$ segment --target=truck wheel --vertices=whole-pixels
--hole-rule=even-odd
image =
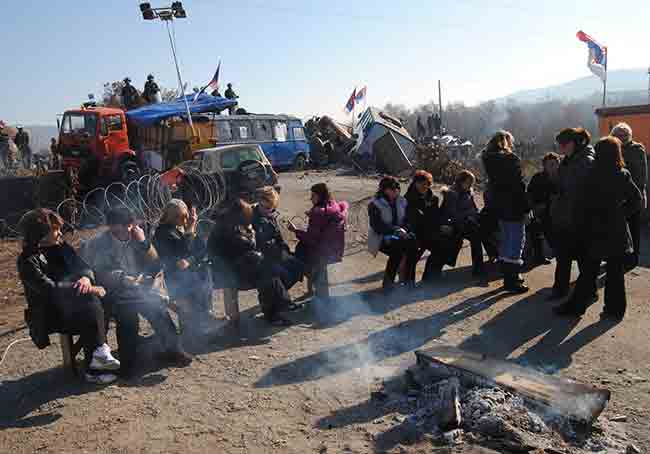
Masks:
[[[301,154],[297,156],[294,162],[294,170],[297,171],[301,171],[305,170],[306,166],[306,160],[305,156]]]
[[[138,166],[135,162],[131,161],[124,161],[120,166],[120,181],[127,184],[139,178],[141,174],[140,170]]]

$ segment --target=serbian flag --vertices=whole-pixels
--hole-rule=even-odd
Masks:
[[[345,106],[345,111],[348,113],[352,113],[355,107],[357,94],[356,88],[355,88],[349,98]]]
[[[211,88],[213,90],[217,90],[219,86],[219,81],[221,61],[219,61],[218,66],[214,75],[211,81],[202,88],[195,96],[193,101],[194,103],[198,99],[199,95],[205,92],[207,88]]]
[[[364,86],[361,90],[357,91],[356,94],[355,99],[356,103],[360,103],[365,100],[367,92],[367,86]]]
[[[607,47],[600,44],[598,42],[582,31],[579,31],[576,36],[581,41],[587,43],[589,51],[588,60],[588,66],[592,73],[600,78],[604,83],[607,78]]]

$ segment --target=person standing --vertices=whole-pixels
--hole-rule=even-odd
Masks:
[[[585,184],[585,190],[581,192],[576,207],[575,219],[576,229],[580,234],[575,238],[579,248],[587,258],[574,292],[570,300],[554,309],[558,315],[579,317],[585,313],[592,296],[592,282],[596,280],[602,260],[606,261],[605,296],[603,318],[623,319],[627,306],[624,275],[625,256],[634,249],[627,221],[631,216],[641,210],[643,198],[630,173],[625,167],[622,152],[622,144],[620,140],[612,136],[600,139],[595,148],[595,165]]]
[[[295,234],[299,242],[296,248],[296,256],[305,263],[309,282],[314,286],[316,298],[329,299],[329,290],[327,265],[342,262],[345,245],[345,228],[349,205],[346,201],[335,201],[326,183],[317,183],[311,187],[311,196],[312,208],[306,213],[308,218],[308,225],[306,230],[298,229],[293,223],[289,223],[289,230]]]
[[[499,131],[491,138],[482,154],[482,160],[488,179],[489,206],[498,222],[500,232],[499,253],[505,290],[514,293],[524,293],[529,290],[518,273],[523,263],[522,256],[525,243],[525,228],[530,212],[520,160],[513,152],[514,139],[511,133],[507,131]]]
[[[642,209],[632,215],[627,221],[631,234],[634,247],[634,250],[626,264],[626,269],[630,270],[639,265],[640,245],[641,215],[643,210],[647,208],[647,193],[646,189],[647,181],[647,160],[646,151],[643,144],[633,141],[633,133],[631,127],[625,123],[620,123],[611,130],[611,135],[619,139],[623,145],[623,156],[626,167],[631,175],[632,179],[641,192],[642,198]]]
[[[533,258],[535,265],[547,265],[551,263],[546,257],[544,253],[544,238],[554,250],[555,250],[550,211],[552,201],[557,197],[559,191],[558,180],[560,157],[555,153],[547,153],[542,160],[543,171],[536,174],[532,177],[527,189],[528,196],[533,210],[533,219],[530,230],[532,240]]]
[[[122,102],[126,110],[129,110],[133,108],[137,107],[137,103],[139,95],[135,87],[131,85],[131,79],[127,77],[123,81],[124,85],[121,91]]]
[[[572,261],[577,259],[580,270],[584,267],[586,258],[580,256],[576,246],[576,239],[580,233],[575,227],[575,214],[580,196],[594,163],[594,150],[590,144],[592,136],[583,128],[566,128],[556,135],[556,141],[560,154],[564,156],[558,171],[559,195],[552,203],[551,210],[551,218],[556,250],[556,265],[553,289],[550,299],[559,299],[568,295],[570,282]],[[592,284],[593,299],[598,297],[595,279]]]
[[[388,256],[388,261],[385,269],[382,286],[384,293],[389,293],[394,289],[397,272],[403,257],[406,257],[406,285],[414,285],[416,259],[417,255],[417,243],[414,234],[409,229],[406,214],[408,201],[400,195],[400,185],[398,180],[391,176],[381,178],[377,193],[368,206],[369,227],[368,238],[368,250],[374,256],[381,252]]]
[[[147,81],[144,86],[143,97],[148,103],[158,103],[158,93],[160,93],[160,89],[157,83],[156,83],[152,74],[147,75]]]
[[[30,140],[29,135],[22,126],[17,126],[17,133],[14,139],[15,144],[19,150],[23,161],[23,165],[25,169],[30,169],[32,162],[32,151],[30,145]]]
[[[232,83],[227,83],[227,88],[224,94],[226,99],[231,100],[237,100],[239,97],[235,92],[232,87]],[[231,106],[230,108],[229,106],[229,115],[234,115],[235,110],[235,106]]]

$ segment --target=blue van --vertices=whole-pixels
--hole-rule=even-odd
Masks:
[[[285,115],[267,115],[249,114],[251,115],[214,116],[212,121],[215,129],[212,134],[216,141],[214,142],[216,146],[236,144],[259,144],[275,169],[288,168],[299,170],[303,170],[310,160],[310,148],[306,138],[303,124],[300,119]]]

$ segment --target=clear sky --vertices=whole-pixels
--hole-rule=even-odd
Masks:
[[[472,0],[353,0],[272,0],[239,0],[228,2],[213,0],[185,0],[188,18],[176,21],[176,37],[183,75],[190,87],[207,83],[222,58],[222,86],[233,81],[242,106],[254,112],[295,114],[304,117],[314,114],[331,114],[343,119],[342,108],[354,86],[368,85],[368,102],[378,106],[389,101],[415,107],[436,97],[436,80],[443,79],[443,101],[460,100],[470,103],[506,95],[518,90],[546,86],[588,75],[586,46],[574,37],[580,28],[609,47],[609,69],[647,67],[650,62],[650,5],[647,0],[629,0],[619,3],[601,0],[546,0],[542,1]],[[163,23],[142,20],[137,0],[2,0],[0,27],[2,66],[0,73],[0,118],[10,123],[54,124],[56,114],[83,102],[89,92],[101,96],[103,83],[129,76],[141,90],[147,74],[152,71],[163,86],[173,88],[177,86],[168,40]],[[152,6],[170,5],[171,1],[152,1]]]

